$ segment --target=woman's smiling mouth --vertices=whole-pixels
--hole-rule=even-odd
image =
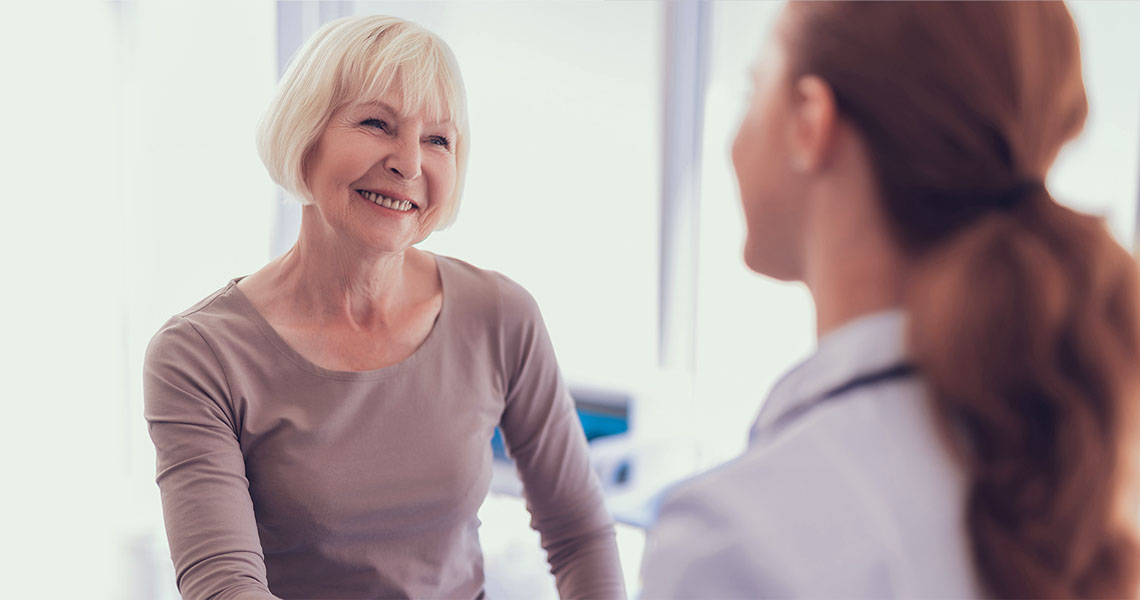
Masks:
[[[416,204],[410,201],[404,200],[398,200],[373,192],[359,189],[355,191],[363,198],[379,206],[400,212],[409,212],[418,208]]]

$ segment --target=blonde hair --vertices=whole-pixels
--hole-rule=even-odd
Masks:
[[[258,153],[273,180],[303,204],[312,203],[311,193],[304,179],[304,163],[333,113],[347,104],[377,100],[389,93],[399,93],[403,110],[409,114],[424,113],[431,119],[452,121],[457,133],[453,144],[457,165],[456,186],[440,229],[452,223],[457,213],[465,176],[469,142],[469,131],[465,90],[455,57],[443,40],[418,25],[395,17],[377,15],[337,19],[323,26],[303,46],[282,78],[275,96],[258,125],[257,136]]]

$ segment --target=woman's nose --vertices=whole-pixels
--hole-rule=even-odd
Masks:
[[[412,142],[400,141],[385,160],[385,168],[401,179],[415,179],[421,175],[422,156],[418,141]]]

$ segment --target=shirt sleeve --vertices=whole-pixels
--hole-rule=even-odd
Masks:
[[[195,600],[267,600],[275,598],[270,592],[238,435],[238,427],[224,370],[204,338],[190,322],[178,316],[157,333],[148,347],[144,365],[144,394],[145,416],[157,455],[157,483],[160,489],[164,519],[178,586],[183,598]]]
[[[508,451],[514,460],[524,487],[532,527],[539,532],[561,598],[626,598],[612,518],[606,510],[600,484],[589,462],[588,447],[569,392],[557,365],[550,339],[534,299],[522,288],[507,281],[501,295],[505,334],[506,402],[500,425]]]
[[[681,488],[667,499],[661,509],[656,524],[648,537],[642,565],[642,600],[715,598],[797,598],[796,590],[783,580],[776,557],[762,557],[770,540],[755,540],[741,533],[743,523],[732,522],[740,516],[726,508],[714,492],[706,487],[689,485]]]

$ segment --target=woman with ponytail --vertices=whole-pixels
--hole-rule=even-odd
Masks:
[[[643,598],[868,597],[1136,598],[1140,587],[1134,486],[1136,402],[1140,399],[1140,300],[1136,264],[1098,220],[1058,205],[1045,187],[1046,174],[1062,145],[1080,132],[1087,112],[1075,26],[1063,3],[811,3],[789,4],[755,69],[753,98],[732,150],[748,232],[743,258],[751,269],[774,278],[805,282],[817,306],[818,350],[774,387],[752,430],[750,448],[742,457],[677,489],[666,500],[646,551]]]

